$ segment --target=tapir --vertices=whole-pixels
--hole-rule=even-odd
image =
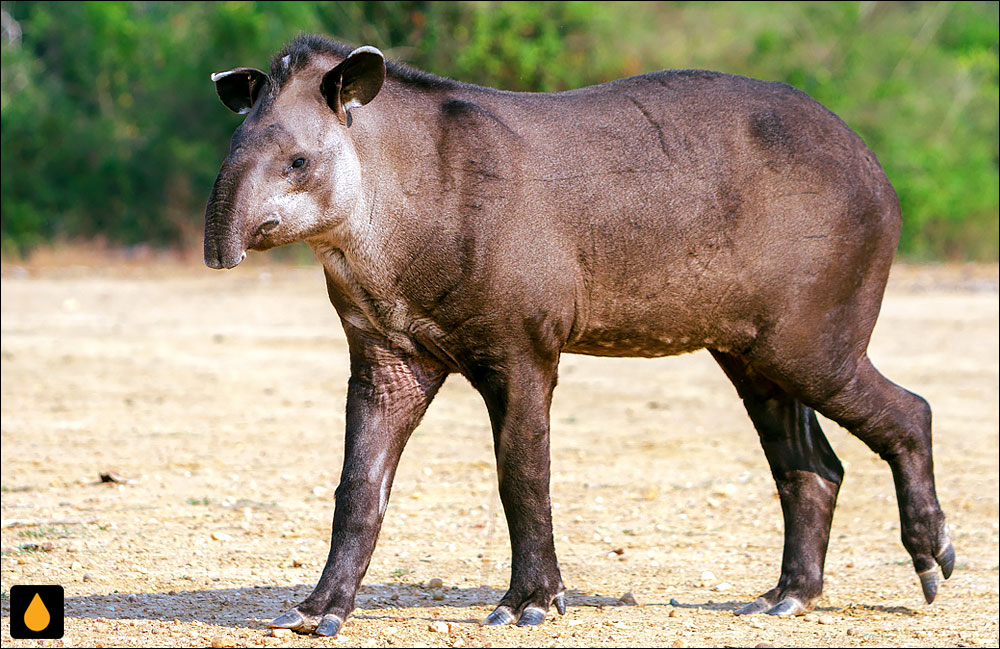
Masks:
[[[779,494],[784,521],[784,549],[778,585],[735,612],[798,615],[810,610],[820,593],[833,512],[844,469],[817,423],[816,411],[843,426],[888,463],[895,481],[903,540],[929,603],[936,596],[938,566],[949,577],[956,559],[934,486],[930,407],[923,398],[892,383],[874,367],[866,352],[902,227],[899,200],[876,157],[843,120],[790,85],[701,70],[665,70],[566,92],[509,92],[449,80],[388,60],[373,46],[352,47],[318,36],[301,35],[274,56],[268,72],[242,67],[211,75],[223,104],[246,118],[236,129],[206,207],[204,259],[209,268],[234,268],[252,251],[305,240],[324,269],[328,294],[345,330],[350,356],[344,462],[336,497],[329,557],[312,594],[271,622],[269,626],[335,636],[351,612],[374,548],[402,449],[447,376],[461,373],[483,397],[491,420],[500,495],[509,529],[512,555],[509,588],[483,624],[539,625],[551,607],[565,612],[565,589],[555,551],[550,506],[550,406],[562,353],[622,357],[660,357],[707,349],[733,384],[759,436]]]

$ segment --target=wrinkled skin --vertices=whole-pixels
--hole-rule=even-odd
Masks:
[[[329,296],[343,323],[351,353],[345,460],[337,496],[329,558],[314,592],[271,625],[334,636],[347,618],[373,551],[397,464],[406,442],[448,374],[461,373],[483,395],[492,422],[500,493],[511,532],[512,564],[510,588],[484,624],[540,624],[551,606],[565,611],[564,589],[553,541],[549,495],[549,410],[561,353],[656,357],[708,348],[736,388],[758,433],[778,489],[785,521],[785,545],[779,584],[737,612],[794,615],[810,610],[822,590],[824,561],[843,468],[819,427],[815,411],[843,425],[889,463],[896,485],[903,538],[929,603],[935,597],[938,565],[948,578],[955,558],[934,488],[929,405],[879,374],[865,354],[901,228],[898,199],[875,157],[846,125],[807,96],[785,85],[702,71],[662,71],[567,93],[506,93],[440,79],[391,63],[387,74],[377,49],[351,49],[314,37],[302,37],[276,56],[270,74],[246,69],[215,75],[219,95],[231,109],[249,114],[235,134],[206,211],[205,262],[214,269],[235,267],[248,251],[306,240],[325,269]]]

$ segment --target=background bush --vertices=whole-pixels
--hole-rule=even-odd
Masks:
[[[238,119],[219,104],[207,76],[213,71],[244,65],[266,68],[270,55],[300,31],[322,33],[351,42],[374,44],[393,57],[438,74],[478,84],[517,90],[549,91],[571,88],[662,68],[706,68],[791,83],[837,112],[874,149],[900,195],[905,221],[900,252],[913,259],[998,259],[998,4],[994,2],[729,3],[411,2],[311,3],[261,2],[181,3],[153,2],[101,3],[2,2],[2,239],[4,253],[27,251],[43,241],[98,237],[114,243],[200,248],[204,202]]]

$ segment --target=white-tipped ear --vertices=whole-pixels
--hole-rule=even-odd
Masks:
[[[239,114],[249,113],[263,88],[270,78],[262,71],[252,68],[238,68],[211,74],[211,81],[215,83],[217,93],[224,104],[231,110]]]
[[[347,111],[364,105],[373,100],[380,90],[384,82],[386,72],[384,56],[377,48],[370,46],[362,46],[352,51],[341,63],[324,75],[321,85],[321,91],[329,106],[345,119]]]

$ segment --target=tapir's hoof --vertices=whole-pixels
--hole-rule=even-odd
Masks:
[[[956,554],[952,545],[949,541],[946,547],[936,558],[936,560],[941,567],[942,573],[945,579],[949,579],[953,571],[956,558]]]
[[[268,628],[288,629],[300,632],[308,633],[315,628],[317,623],[316,619],[311,616],[303,615],[297,608],[293,607],[273,620],[268,624]]]
[[[751,602],[736,610],[734,615],[750,615],[762,613],[773,607],[769,601],[762,597],[761,597]]]
[[[797,600],[792,598],[787,598],[780,601],[778,604],[766,611],[767,614],[782,617],[788,617],[800,615],[806,612],[805,606]]]
[[[540,625],[544,620],[546,613],[540,608],[529,606],[522,613],[517,623],[517,626],[533,626]]]
[[[933,602],[936,596],[937,592],[938,578],[937,580],[936,568],[918,575],[919,576],[924,596],[927,603],[929,604]]]
[[[933,602],[936,597],[938,590],[937,568],[932,568],[918,572],[925,601],[929,604]],[[956,559],[956,554],[952,544],[946,539],[946,544],[943,550],[934,557],[936,563],[940,566],[942,574],[945,579],[949,579],[953,572]]]
[[[294,607],[274,619],[268,624],[268,628],[291,629],[295,629],[301,627],[304,622],[304,618]]]
[[[514,622],[515,618],[511,609],[506,606],[499,606],[484,619],[480,624],[484,626],[497,626],[509,624]]]
[[[315,634],[322,636],[332,637],[337,635],[343,623],[341,619],[333,614],[326,614],[321,619],[319,624],[314,631]]]
[[[565,615],[567,609],[564,592],[556,595],[553,601],[559,615]]]

